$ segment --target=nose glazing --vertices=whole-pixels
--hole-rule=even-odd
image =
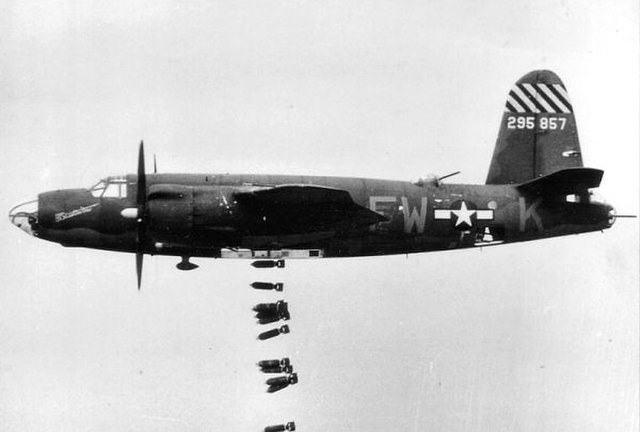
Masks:
[[[35,235],[35,231],[38,221],[38,199],[26,202],[14,206],[9,212],[9,221],[13,224],[30,235]]]

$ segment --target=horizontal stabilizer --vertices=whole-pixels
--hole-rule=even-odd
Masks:
[[[602,170],[590,168],[570,168],[555,172],[549,175],[532,180],[518,185],[517,188],[521,191],[528,194],[540,196],[555,196],[584,193],[591,188],[597,188],[600,184],[604,172]]]

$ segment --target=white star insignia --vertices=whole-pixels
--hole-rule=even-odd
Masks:
[[[463,201],[459,210],[452,210],[450,211],[458,217],[455,224],[456,227],[461,224],[464,223],[471,227],[472,225],[471,216],[476,213],[476,210],[469,210],[467,207],[465,202]]]

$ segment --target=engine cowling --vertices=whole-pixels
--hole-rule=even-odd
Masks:
[[[148,217],[149,229],[155,233],[159,234],[170,235],[187,236],[193,231],[193,187],[181,185],[169,184],[161,184],[150,186],[148,196]]]
[[[207,241],[215,240],[222,233],[231,233],[236,230],[237,218],[235,218],[236,206],[233,196],[234,189],[230,187],[190,186],[174,184],[158,184],[150,187],[148,197],[148,213],[149,229],[156,235],[166,240],[187,240],[195,232],[198,238]]]

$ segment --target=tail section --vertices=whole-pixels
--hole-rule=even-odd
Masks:
[[[546,69],[528,73],[515,83],[508,95],[500,129],[487,179],[486,184],[498,184],[523,183],[564,169],[583,167],[582,159],[574,114],[565,86],[556,74]]]

